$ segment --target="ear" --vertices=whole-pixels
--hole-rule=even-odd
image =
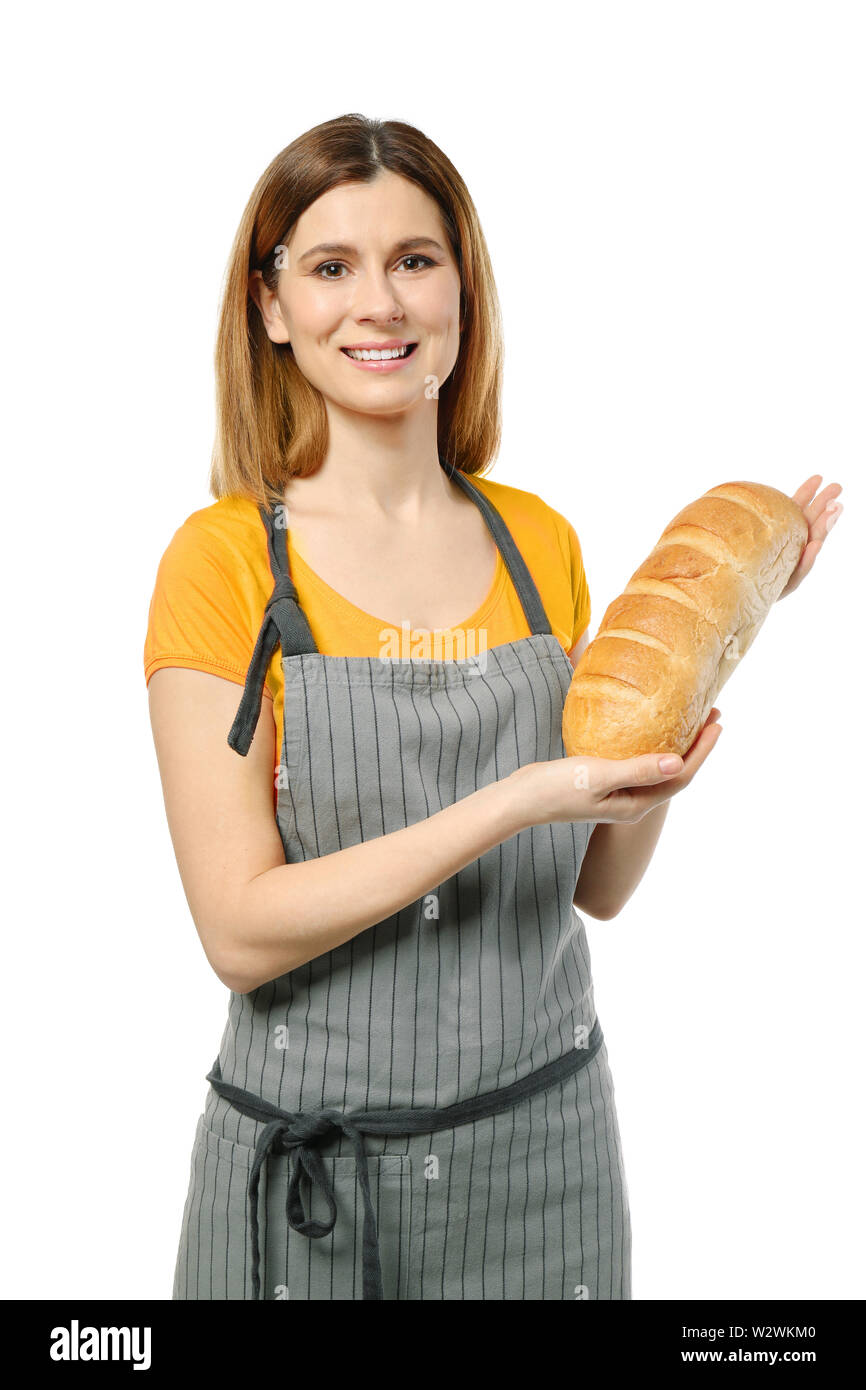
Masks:
[[[248,292],[259,310],[268,336],[274,343],[289,344],[289,333],[283,320],[278,295],[265,284],[261,271],[257,269],[251,273],[248,279]]]

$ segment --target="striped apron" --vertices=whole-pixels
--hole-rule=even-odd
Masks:
[[[595,1010],[588,940],[572,901],[592,823],[534,825],[496,846],[422,897],[333,950],[246,994],[231,993],[228,1019],[195,1135],[173,1290],[174,1299],[618,1300],[631,1298],[631,1223],[611,1071]],[[338,657],[319,653],[291,581],[282,515],[261,508],[274,580],[229,744],[245,755],[255,730],[268,665],[279,643],[286,694],[276,816],[288,863],[321,857],[418,822],[525,764],[564,756],[560,719],[573,668],[550,627],[530,573],[499,511],[464,474],[453,479],[480,508],[521,600],[530,635],[457,660]]]

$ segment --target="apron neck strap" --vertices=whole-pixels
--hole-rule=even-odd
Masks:
[[[298,595],[290,574],[286,533],[286,507],[280,503],[273,513],[261,505],[259,511],[266,529],[270,567],[275,581],[274,588],[265,608],[261,626],[247,673],[243,695],[227,740],[230,746],[243,756],[247,755],[258,721],[267,671],[276,648],[280,647],[284,657],[318,650],[306,617],[298,602]]]
[[[278,645],[284,657],[318,651],[310,626],[298,602],[298,595],[290,574],[286,533],[286,507],[280,503],[273,512],[260,505],[259,511],[266,529],[269,559],[275,585],[264,611],[264,616],[247,673],[243,695],[228,738],[229,745],[244,757],[248,751],[258,722],[267,670]],[[552,631],[536,585],[507,525],[491,501],[462,473],[446,464],[440,455],[440,464],[450,477],[479,508],[499,550],[521,603],[531,634],[548,634]]]
[[[469,480],[469,476],[446,466],[440,456],[440,462],[450,477],[478,506],[498,547],[521,603],[531,634],[552,634],[551,628],[536,585],[505,521],[489,499]]]

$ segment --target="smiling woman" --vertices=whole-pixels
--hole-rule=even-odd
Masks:
[[[492,269],[475,207],[461,176],[443,152],[414,127],[400,122],[370,122],[355,116],[339,118],[301,136],[278,155],[258,181],[239,226],[228,268],[217,341],[217,429],[210,484],[215,496],[239,493],[266,505],[280,502],[286,477],[306,477],[318,471],[327,447],[330,403],[322,390],[322,368],[343,348],[369,348],[413,342],[406,390],[433,400],[440,454],[467,474],[481,472],[499,448],[502,352],[501,318]],[[377,375],[401,382],[402,369],[363,367],[359,383]],[[412,324],[413,333],[393,332],[394,322]],[[405,409],[405,400],[386,397],[391,409]]]
[[[594,763],[587,781],[564,755],[561,724],[574,650],[586,637],[590,601],[575,528],[536,494],[481,477],[499,447],[502,349],[498,303],[483,234],[465,183],[441,151],[413,126],[349,115],[307,132],[279,155],[258,182],[240,224],[228,270],[217,344],[218,428],[210,479],[216,502],[186,520],[162,558],[151,608],[145,664],[167,816],[187,899],[209,963],[231,992],[229,1015],[196,1130],[172,1296],[178,1299],[630,1299],[631,1226],[612,1079],[595,1005],[588,941],[573,905],[592,829],[601,820],[635,820],[627,788],[640,784],[646,810],[672,795],[655,759]],[[616,844],[596,856],[587,900],[607,914],[612,898],[603,871]],[[276,718],[259,719],[267,692]],[[630,859],[650,856],[636,836]]]

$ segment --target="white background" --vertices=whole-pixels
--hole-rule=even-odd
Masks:
[[[4,1140],[2,1297],[169,1298],[192,1140],[229,1000],[200,948],[172,855],[149,722],[141,653],[157,563],[177,526],[204,505],[213,428],[213,345],[222,275],[243,206],[266,163],[303,130],[347,111],[406,120],[422,128],[460,168],[482,217],[503,306],[506,337],[504,446],[491,478],[536,492],[574,523],[582,543],[596,631],[605,610],[678,509],[717,483],[747,478],[793,492],[813,471],[842,484],[845,510],[802,588],[773,609],[752,651],[720,696],[722,740],[692,785],[674,800],[656,854],[638,891],[616,920],[588,923],[600,1015],[614,1075],[634,1227],[634,1298],[863,1298],[863,1253],[863,549],[866,14],[852,3],[609,3],[601,4],[377,6],[256,4],[39,5],[8,17],[4,77],[4,578],[5,953],[2,1052]]]

